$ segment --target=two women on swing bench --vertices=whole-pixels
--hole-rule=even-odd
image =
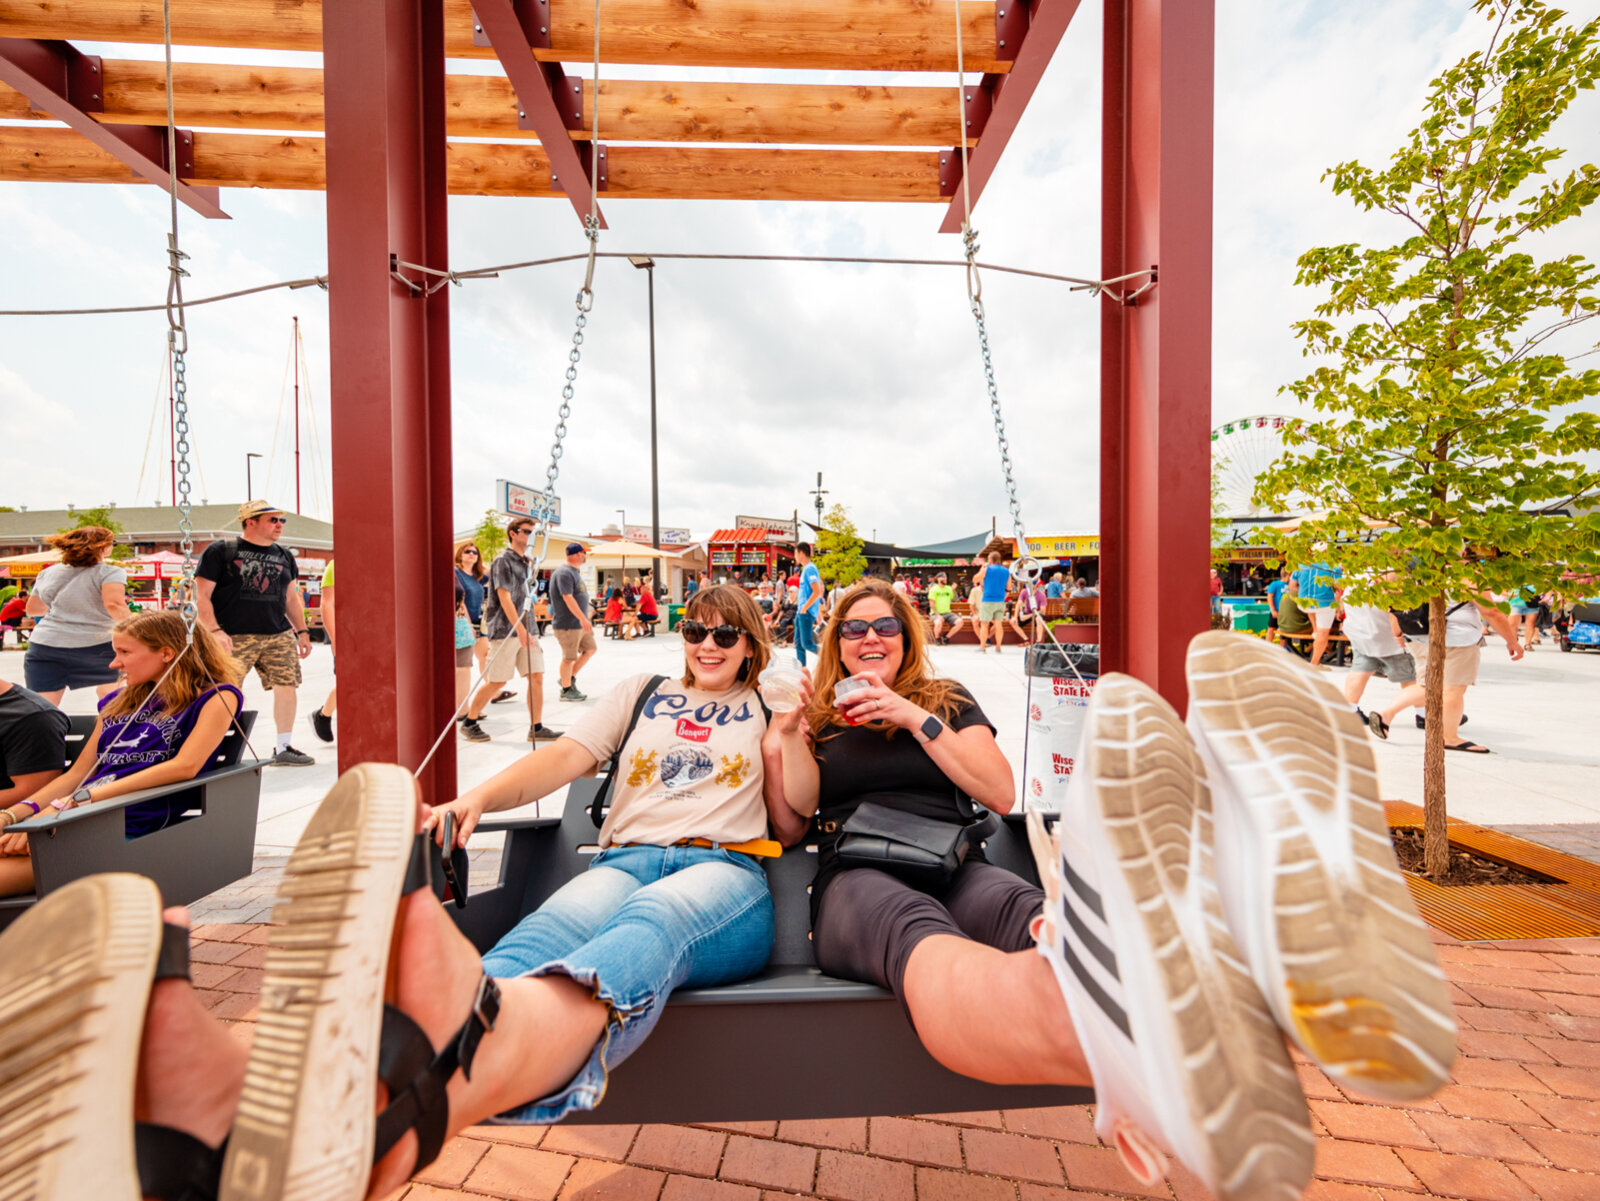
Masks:
[[[206,1012],[187,978],[187,919],[140,877],[96,876],[50,894],[0,939],[0,1113],[29,1100],[31,1151],[0,1157],[0,1192],[25,1173],[35,1199],[201,1197],[346,1201],[389,1193],[434,1159],[447,1138],[476,1123],[545,1124],[602,1102],[609,1072],[649,1035],[672,988],[730,983],[762,970],[773,939],[773,906],[761,860],[801,840],[814,818],[821,833],[812,903],[816,956],[822,970],[892,989],[930,1054],[952,1069],[990,1082],[1094,1085],[1099,1133],[1141,1180],[1154,1181],[1172,1152],[1220,1198],[1294,1198],[1312,1176],[1312,1130],[1284,1034],[1340,1083],[1379,1098],[1420,1098],[1446,1081],[1455,1037],[1443,977],[1385,843],[1367,740],[1335,690],[1255,640],[1207,633],[1190,647],[1190,725],[1141,682],[1112,674],[1096,687],[1073,793],[1052,834],[1028,814],[1044,890],[986,862],[976,844],[950,877],[912,883],[838,852],[841,829],[863,803],[953,823],[971,817],[967,797],[1000,814],[1013,807],[1013,776],[985,714],[962,685],[933,673],[918,614],[890,587],[868,580],[842,597],[797,710],[768,716],[753,686],[769,655],[759,608],[739,587],[706,587],[690,600],[683,625],[685,670],[644,698],[646,675],[625,681],[562,737],[436,810],[420,812],[409,772],[372,764],[346,772],[321,804],[284,872],[251,1051]],[[592,863],[480,958],[427,888],[425,839],[440,840],[447,810],[463,846],[482,816],[545,797],[610,759],[615,764],[612,803]],[[832,687],[847,676],[868,684],[835,705]]]

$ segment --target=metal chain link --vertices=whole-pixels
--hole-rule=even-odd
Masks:
[[[169,331],[169,345],[173,358],[174,416],[176,446],[180,547],[183,555],[182,572],[184,598],[180,606],[187,631],[191,636],[198,612],[195,591],[196,562],[194,555],[190,469],[190,426],[188,416],[185,352],[177,347],[177,331]]]

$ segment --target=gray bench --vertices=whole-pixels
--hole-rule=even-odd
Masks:
[[[189,904],[251,873],[262,764],[256,760],[239,761],[257,714],[246,710],[223,739],[210,766],[193,779],[57,813],[47,812],[10,828],[27,835],[35,878],[36,893],[0,899],[0,929],[4,929],[42,896],[75,879],[101,872],[131,872],[148,876],[159,885],[165,905]],[[163,829],[132,839],[126,837],[123,810],[138,803],[176,795],[185,802],[185,816]],[[70,767],[93,729],[93,716],[74,715],[68,733],[67,762]]]
[[[676,991],[650,1039],[615,1072],[602,1106],[567,1120],[584,1124],[763,1120],[977,1111],[1089,1103],[1094,1095],[1086,1088],[992,1085],[960,1075],[940,1065],[923,1049],[896,998],[875,986],[830,977],[817,970],[810,940],[809,887],[815,873],[815,843],[809,842],[765,863],[776,906],[776,934],[771,962],[762,974],[732,986]],[[480,832],[507,831],[498,887],[472,894],[466,909],[446,908],[480,951],[486,950],[591,860],[597,835],[587,811],[598,781],[580,780],[571,785],[564,817],[484,822]],[[985,846],[990,860],[1031,880],[1037,880],[1021,819],[1007,819]],[[1011,1015],[987,1012],[967,1015],[974,1024],[1010,1020]]]

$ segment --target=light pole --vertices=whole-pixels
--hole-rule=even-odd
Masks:
[[[651,495],[652,520],[652,546],[660,547],[659,497],[658,489],[655,338],[653,298],[653,278],[654,260],[646,256],[629,255],[629,260],[634,266],[647,272],[650,377]],[[657,557],[652,560],[652,588],[658,588],[661,576],[661,559]]]
[[[251,460],[263,457],[263,455],[253,452],[249,452],[246,456],[247,480],[247,492],[246,501],[254,499],[251,469]]]

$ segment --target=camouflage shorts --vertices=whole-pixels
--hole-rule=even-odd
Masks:
[[[265,687],[297,687],[302,681],[297,635],[291,630],[275,634],[245,634],[232,636],[233,656],[242,674],[247,674],[253,666]]]

